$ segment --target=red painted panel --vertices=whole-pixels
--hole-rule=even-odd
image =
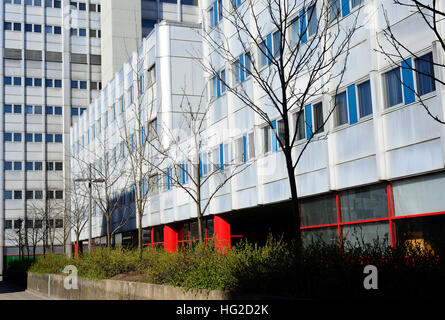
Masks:
[[[221,248],[229,247],[230,249],[231,241],[230,243],[231,235],[231,231],[230,224],[226,219],[221,216],[216,216],[215,214],[214,219],[214,236],[216,240],[215,243],[215,247],[223,249]]]
[[[164,250],[167,251],[172,252],[176,251],[178,242],[178,233],[173,226],[165,225],[164,228]]]

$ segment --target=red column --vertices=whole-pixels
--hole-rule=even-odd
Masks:
[[[165,225],[164,228],[164,250],[167,251],[172,252],[176,251],[178,242],[178,232],[174,226]]]
[[[77,256],[77,241],[74,245],[74,251],[75,251],[74,255]]]
[[[226,247],[230,248],[231,242],[231,230],[230,225],[226,218],[225,218],[221,216],[216,216],[215,214],[214,219],[214,236],[216,240],[215,243],[216,248],[220,248],[221,249]]]

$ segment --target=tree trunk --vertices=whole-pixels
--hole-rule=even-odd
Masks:
[[[138,245],[139,256],[139,260],[142,261],[142,247],[143,249],[142,242],[142,208],[141,210],[142,205],[139,203],[138,206]],[[143,200],[139,200],[139,202],[142,201]]]
[[[203,240],[203,218],[201,210],[201,188],[200,171],[200,167],[199,158],[198,160],[198,164],[196,168],[197,190],[197,199],[196,203],[197,207],[197,220],[198,224],[199,240],[201,243]]]
[[[106,216],[106,220],[107,234],[107,244],[106,242],[107,247],[110,247],[111,245],[111,221],[110,216],[107,212]]]
[[[300,218],[299,203],[296,182],[295,174],[293,166],[292,156],[285,151],[286,162],[288,174],[289,183],[291,194],[291,215],[290,224],[291,228],[290,233],[291,237],[295,239],[298,247],[302,246]]]
[[[78,231],[76,231],[76,252],[75,254],[76,258],[79,258],[79,238],[80,236]]]

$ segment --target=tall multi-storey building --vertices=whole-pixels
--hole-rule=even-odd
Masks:
[[[443,70],[433,67],[431,61],[437,61],[443,54],[420,16],[402,7],[378,0],[346,1],[332,0],[328,4],[337,9],[332,18],[347,26],[361,9],[359,17],[365,26],[353,37],[347,66],[341,87],[319,95],[302,110],[303,130],[296,134],[299,142],[296,149],[301,148],[330,112],[333,99],[341,100],[340,110],[330,117],[316,138],[311,140],[296,170],[297,187],[300,198],[301,224],[305,241],[318,238],[330,243],[339,243],[343,240],[370,242],[378,239],[394,246],[400,243],[419,241],[426,247],[434,245],[441,235],[445,222],[445,199],[442,195],[445,184],[445,128],[428,115],[419,102],[419,97],[429,102],[430,110],[441,117],[445,115],[443,88],[427,75],[434,73],[441,79]],[[290,193],[283,155],[276,143],[277,135],[264,120],[226,90],[215,75],[202,73],[209,84],[207,98],[214,103],[207,124],[209,150],[222,170],[227,159],[241,159],[248,168],[232,179],[215,197],[205,216],[205,228],[207,236],[217,235],[219,239],[231,240],[265,234],[270,230],[283,230],[288,219]],[[129,66],[142,57],[148,57],[143,69],[146,76],[152,66],[157,66],[151,80],[159,106],[154,107],[154,116],[158,120],[166,115],[158,110],[175,110],[178,86],[185,86],[186,62],[192,61],[183,43],[179,44],[174,39],[189,39],[195,47],[200,40],[191,37],[190,28],[170,26],[161,22],[144,42],[144,46],[110,83],[112,89],[104,90],[89,110],[72,129],[72,152],[82,156],[85,149],[94,148],[93,139],[84,144],[84,138],[99,119],[119,105],[123,113],[133,105],[132,83],[127,76],[135,71]],[[143,220],[145,244],[163,243],[167,249],[174,249],[180,241],[198,237],[193,202],[181,189],[170,185],[168,175],[158,180],[167,182],[152,192]],[[213,37],[213,43],[238,41],[232,29],[219,11],[225,8],[247,6],[248,2],[209,0],[200,4],[204,12],[200,20],[209,31],[204,37]],[[207,41],[202,41],[202,58],[219,63],[219,78],[224,73],[229,84],[236,81],[247,90],[255,101],[261,101],[263,94],[248,73],[240,75],[236,65],[219,58]],[[407,55],[402,61],[390,62],[378,50],[384,38],[383,33],[387,23],[383,9],[387,10],[389,22],[401,42],[406,43],[420,59]],[[232,55],[244,58],[255,56],[259,68],[271,68],[257,47],[251,47],[249,52],[243,52],[243,46],[234,45]],[[306,9],[315,12],[315,20],[320,11],[319,2],[308,2],[310,8],[295,7],[296,32],[307,23]],[[262,20],[264,46],[274,53],[274,24]],[[96,212],[93,236],[96,243],[103,242],[105,233],[100,212]],[[131,237],[136,224],[129,224],[121,232],[116,243]],[[277,129],[280,119],[278,113],[268,112]],[[420,65],[425,75],[404,67],[408,65]],[[184,64],[173,63],[179,56],[185,56]],[[132,206],[131,188],[125,205]],[[99,155],[90,159],[91,164],[101,160]],[[110,120],[104,126],[113,124],[119,120]],[[175,122],[165,122],[174,129]],[[154,106],[147,103],[147,111]],[[89,238],[85,232],[81,239]]]
[[[53,0],[4,0],[0,6],[0,40],[2,44],[0,55],[0,141],[0,195],[0,276],[7,257],[11,258],[20,254],[39,254],[52,248],[55,252],[63,252],[63,243],[70,250],[71,246],[64,224],[65,211],[69,210],[70,152],[70,127],[87,108],[92,98],[96,97],[101,88],[101,35],[100,18],[101,6],[99,0],[83,1]]]
[[[103,74],[102,81],[104,84],[108,83],[121,68],[124,63],[129,59],[133,52],[137,50],[141,42],[153,29],[155,24],[163,20],[172,21],[196,23],[199,18],[199,8],[196,0],[187,0],[183,1],[171,0],[131,0],[127,1],[113,0],[106,0],[101,2],[102,6],[102,52],[108,52],[103,56],[102,65]]]

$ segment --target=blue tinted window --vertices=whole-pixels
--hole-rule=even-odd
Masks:
[[[7,113],[12,113],[12,105],[4,105],[4,112]]]
[[[54,29],[54,33],[57,34],[61,34],[61,27],[57,26],[55,26]]]
[[[38,133],[34,135],[34,142],[42,142],[42,134]]]
[[[21,31],[21,23],[15,23],[13,24],[14,26],[14,31]]]
[[[34,81],[34,86],[39,87],[43,86],[42,85],[42,79],[38,78],[35,78]]]
[[[12,23],[10,22],[4,22],[4,30],[12,30]]]
[[[34,6],[41,6],[41,0],[34,0]]]
[[[48,87],[53,87],[53,80],[51,79],[45,79],[45,86]]]
[[[33,112],[33,106],[29,105],[25,105],[25,114],[32,114]]]
[[[12,134],[10,133],[6,133],[5,131],[4,136],[4,140],[5,142],[9,142],[12,141]]]
[[[10,77],[4,77],[4,84],[7,85],[11,85],[12,83],[12,78]]]
[[[55,137],[55,139],[54,139],[56,143],[62,143],[62,135],[60,134],[56,134]]]
[[[32,32],[33,30],[33,25],[31,24],[25,24],[25,32]]]
[[[51,134],[46,134],[46,142],[53,142],[53,135]]]
[[[45,26],[45,33],[47,34],[51,34],[52,32],[52,26]]]
[[[5,190],[4,193],[4,199],[12,199],[12,191],[8,190]]]
[[[42,107],[40,106],[34,106],[34,113],[37,114],[42,114]]]
[[[31,133],[26,133],[25,136],[25,141],[28,142],[32,142],[33,140],[33,134]]]
[[[33,170],[33,162],[26,162],[25,165],[25,169],[26,171]]]
[[[45,0],[45,7],[52,7],[52,0]]]
[[[435,91],[434,70],[433,60],[432,57],[432,52],[425,55],[416,59],[415,60],[416,73],[417,85],[418,94],[423,95],[433,91]]]
[[[36,24],[35,26],[34,24],[34,32],[39,33],[41,33],[41,25],[40,24]]]
[[[85,11],[86,9],[86,4],[84,3],[79,3],[79,10]]]
[[[14,113],[21,113],[22,111],[22,106],[20,105],[14,105]]]
[[[53,107],[51,106],[46,106],[45,111],[46,114],[49,115],[47,114],[52,115],[53,113]]]
[[[53,85],[57,88],[62,88],[62,80],[55,80],[54,83],[55,81],[55,85]]]
[[[25,86],[32,86],[33,84],[33,79],[31,78],[25,78]]]
[[[372,113],[372,104],[371,95],[370,82],[369,80],[357,86],[358,90],[359,108],[360,117],[363,117]]]
[[[22,162],[14,162],[14,170],[22,170]]]
[[[19,77],[14,77],[14,85],[20,86],[21,84],[21,78]]]
[[[54,3],[54,8],[61,8],[61,1],[59,0],[55,0]]]
[[[6,161],[4,164],[4,170],[12,170],[12,162]]]
[[[82,37],[86,36],[86,29],[80,28],[79,31],[79,36],[84,36]]]
[[[78,81],[71,81],[71,88],[73,89],[77,89],[78,87]]]
[[[55,107],[54,108],[54,114],[57,115],[62,115],[62,107],[58,106],[57,106]]]
[[[14,133],[14,141],[16,142],[20,142],[22,141],[22,137],[21,133]]]
[[[71,28],[70,32],[71,36],[77,36],[77,29],[73,28]]]
[[[35,170],[39,170],[38,171],[42,170],[42,162],[35,162]]]
[[[400,77],[400,69],[399,67],[385,73],[386,92],[387,100],[387,107],[391,107],[392,106],[397,105],[403,102],[402,91],[402,89]]]
[[[78,108],[72,107],[71,110],[71,115],[73,116],[77,116],[78,114]]]
[[[82,89],[87,89],[87,82],[85,81],[80,81],[80,83],[79,88]]]

